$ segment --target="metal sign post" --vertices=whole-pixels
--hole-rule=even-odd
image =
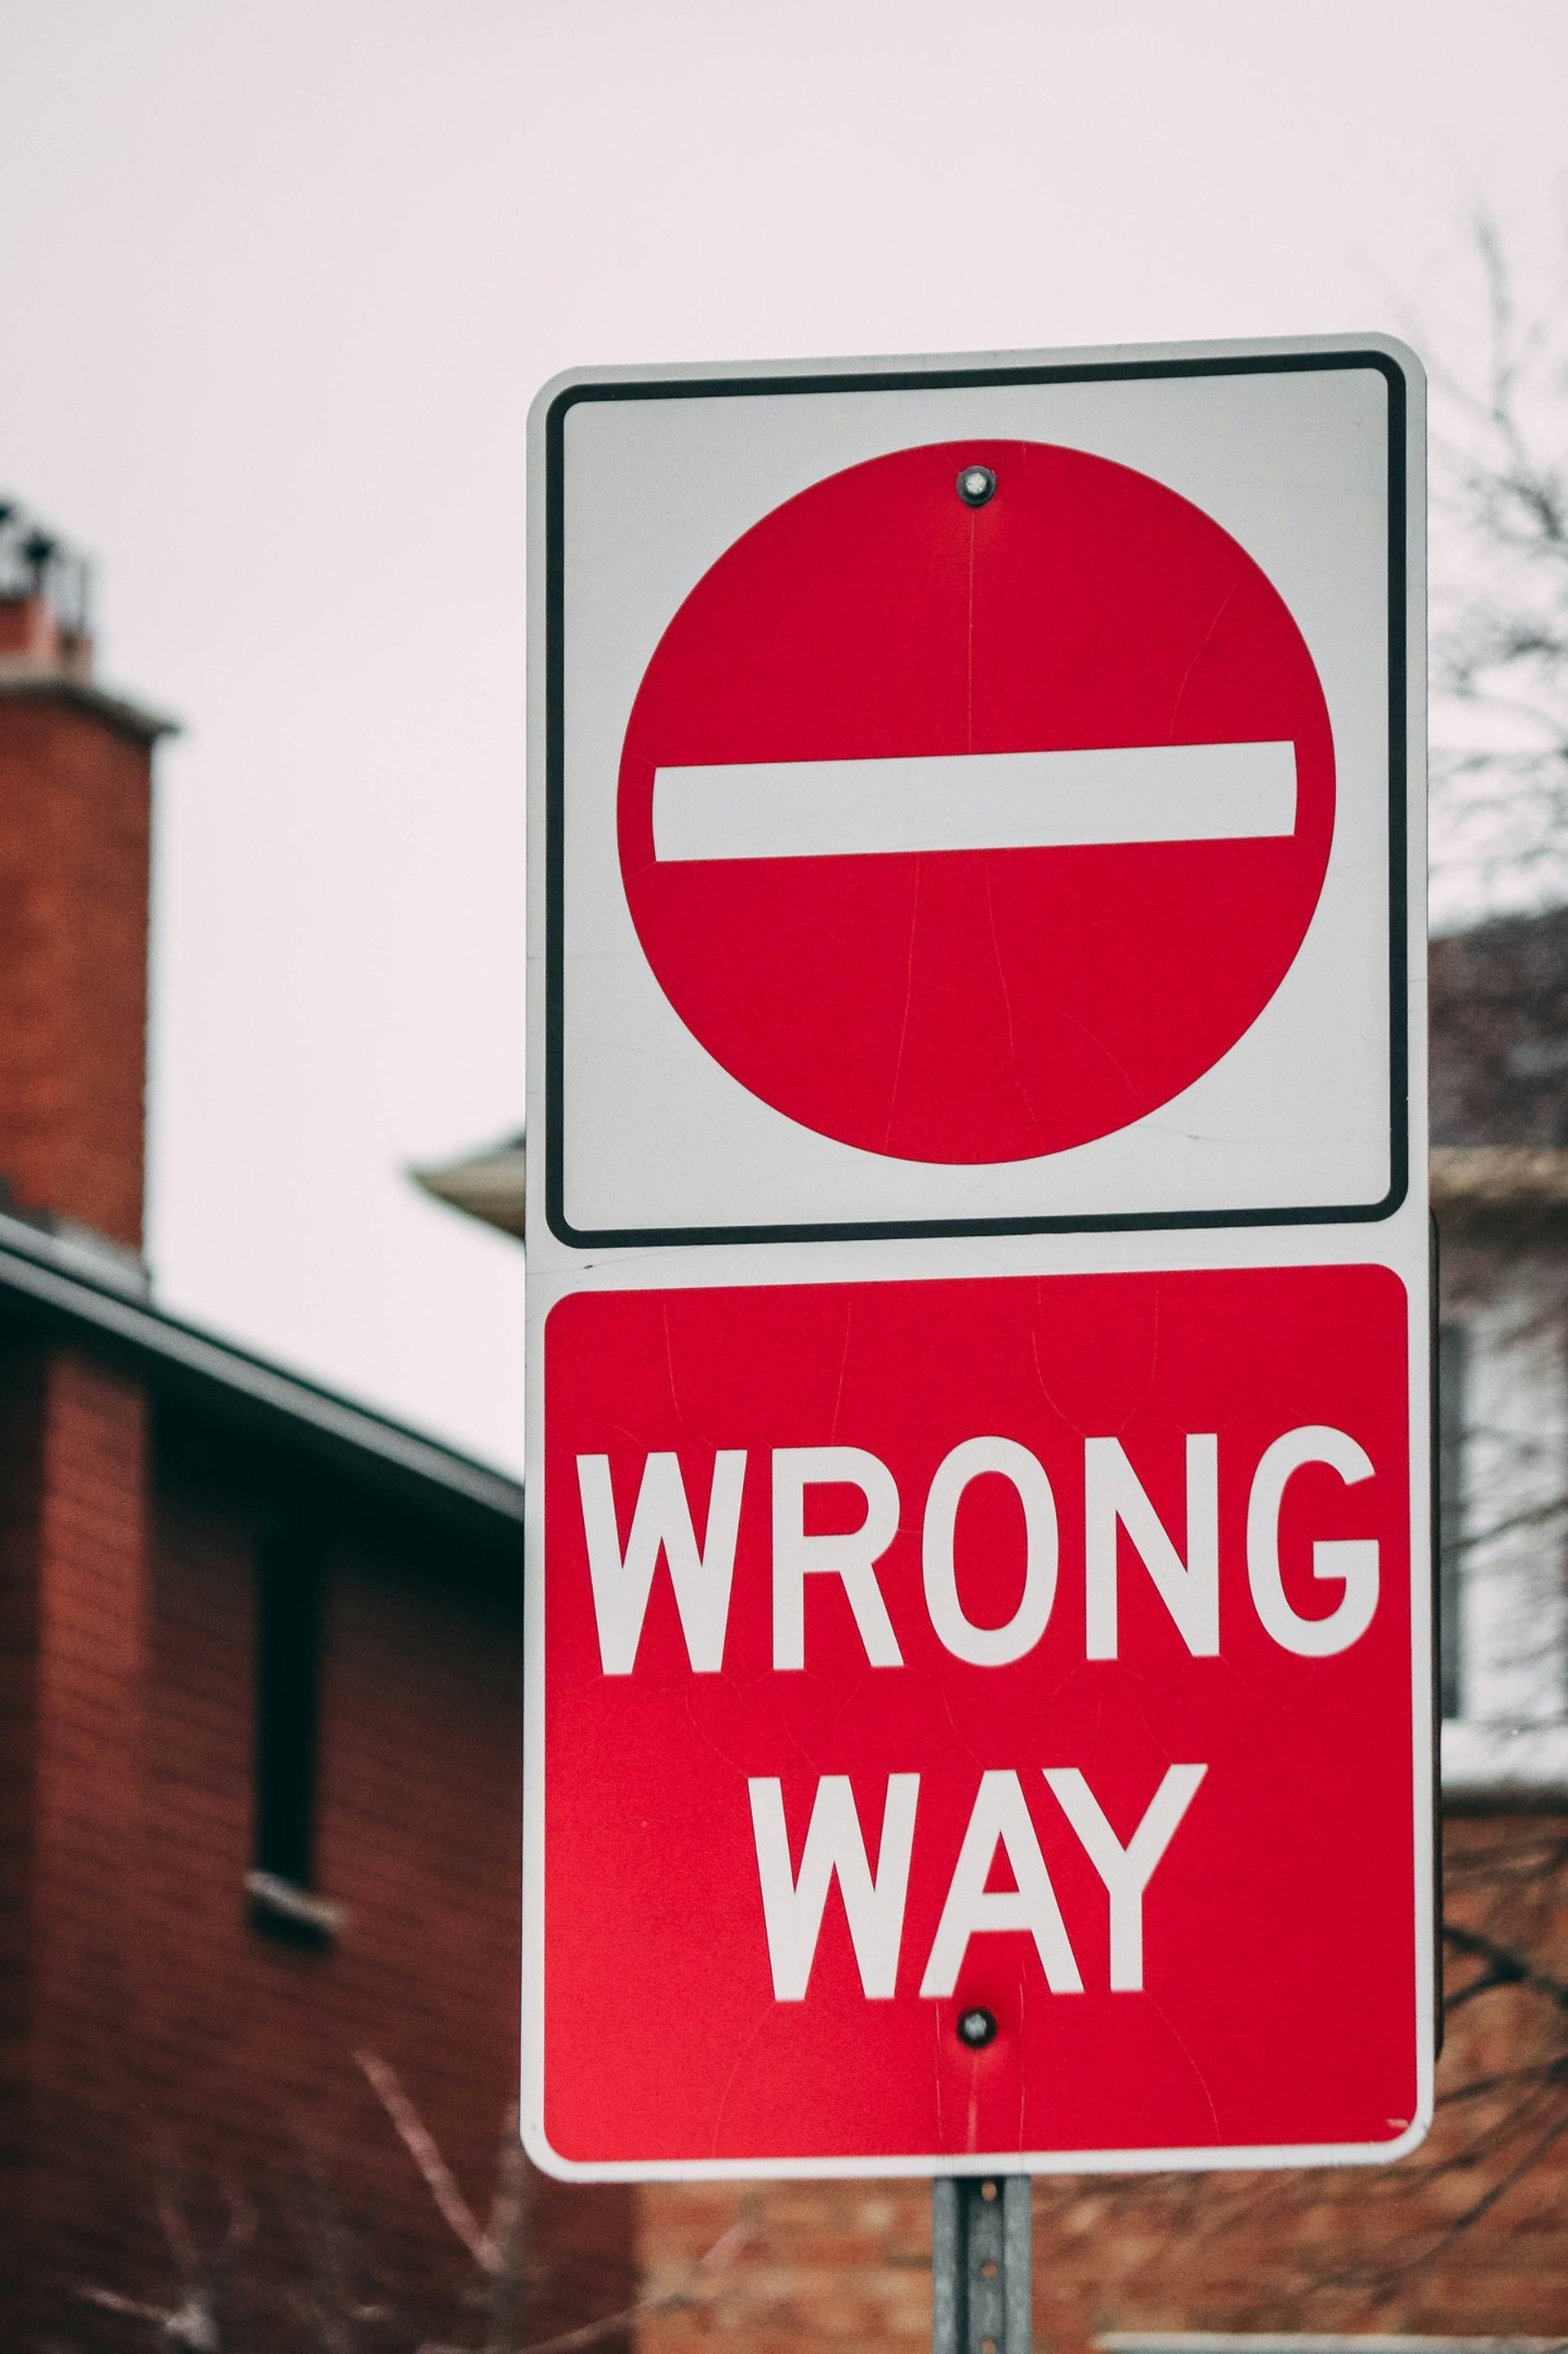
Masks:
[[[1032,2184],[1028,2175],[938,2178],[932,2188],[933,2354],[1032,2354]]]

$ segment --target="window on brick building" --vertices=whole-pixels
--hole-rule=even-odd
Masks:
[[[1473,1268],[1464,1300],[1440,1331],[1438,1352],[1439,1671],[1445,1788],[1457,1799],[1568,1793],[1568,1280],[1563,1268],[1528,1254],[1498,1255],[1483,1282]]]
[[[1438,1413],[1438,1535],[1439,1689],[1442,1718],[1456,1719],[1461,1714],[1461,1618],[1463,1527],[1463,1444],[1466,1418],[1467,1330],[1461,1323],[1447,1320],[1440,1327],[1436,1366]]]
[[[319,1537],[298,1513],[274,1518],[259,1532],[256,1545],[256,1618],[252,1868],[246,1881],[254,1925],[294,1942],[318,1945],[329,1942],[338,1925],[338,1909],[322,1897],[315,1885],[325,1567]]]

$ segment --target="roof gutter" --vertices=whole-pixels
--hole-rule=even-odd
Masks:
[[[362,1458],[366,1462],[427,1484],[449,1497],[522,1524],[522,1483],[168,1314],[107,1281],[97,1282],[79,1272],[80,1254],[59,1245],[22,1220],[0,1214],[0,1292],[64,1321],[75,1330],[117,1344],[157,1369],[174,1373],[219,1391]]]

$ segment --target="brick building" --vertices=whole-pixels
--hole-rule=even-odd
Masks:
[[[165,721],[95,684],[77,567],[11,512],[0,525],[0,2344],[8,2349],[461,2345],[540,2339],[625,2306],[631,2293],[628,2200],[537,2183],[508,2154],[516,2032],[520,1491],[510,1480],[160,1312],[141,1260],[151,758]]]

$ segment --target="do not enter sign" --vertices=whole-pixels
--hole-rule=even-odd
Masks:
[[[1360,349],[1254,361],[1144,363],[892,378],[570,383],[544,404],[538,765],[545,789],[529,868],[544,957],[534,1066],[544,1083],[542,1217],[567,1249],[1380,1216],[1404,1190],[1406,879],[1408,398],[1400,364]]]
[[[631,709],[620,770],[619,843],[627,902],[653,974],[694,1036],[741,1085],[796,1123],[862,1150],[918,1161],[988,1164],[1052,1153],[1128,1126],[1192,1085],[1250,1029],[1290,968],[1318,904],[1334,825],[1334,748],[1323,691],[1299,628],[1259,565],[1209,514],[1148,475],[1077,449],[982,438],[902,450],[835,473],[779,506],[741,536],[695,586],[664,631]]]
[[[1415,2145],[1431,2113],[1433,1998],[1430,1447],[1420,790],[1419,374],[1395,347],[1325,342],[1278,347],[567,379],[535,405],[531,786],[524,2137],[539,2164],[577,2179],[1383,2162]]]

